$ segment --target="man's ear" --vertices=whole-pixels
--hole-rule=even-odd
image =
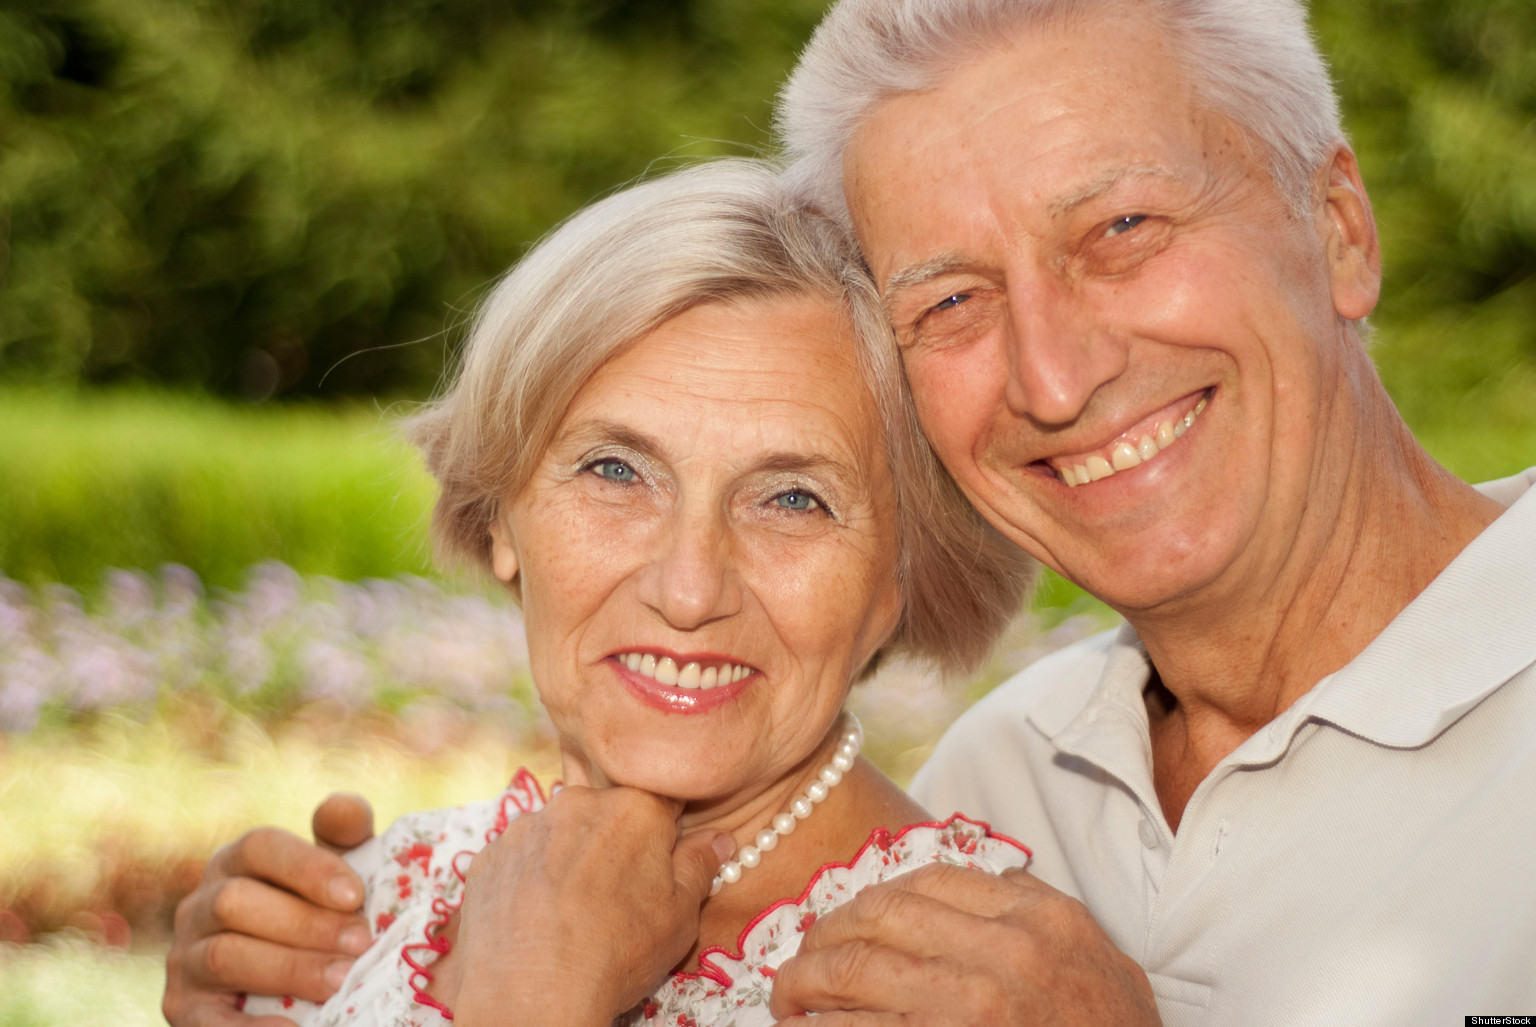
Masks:
[[[1339,144],[1327,167],[1318,226],[1323,236],[1328,259],[1333,304],[1340,317],[1358,321],[1373,312],[1379,298],[1381,279],[1380,245],[1373,214],[1354,153],[1345,145]]]
[[[510,532],[499,515],[492,522],[489,530],[492,540],[491,554],[493,572],[498,579],[509,584],[517,575],[519,568],[519,558]]]

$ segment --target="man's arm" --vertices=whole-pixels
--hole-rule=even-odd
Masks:
[[[1082,904],[1017,869],[996,876],[985,871],[935,864],[866,889],[848,903],[816,921],[796,954],[776,974],[770,1009],[780,1020],[815,1011],[821,1027],[861,1027],[900,1021],[934,1025],[1016,1025],[1152,1027],[1160,1022],[1151,986],[1140,966],[1116,948]]]
[[[372,936],[359,911],[364,897],[363,883],[335,852],[354,847],[372,836],[372,811],[362,797],[337,794],[324,801],[313,816],[316,846],[278,828],[257,828],[219,850],[209,862],[199,887],[182,901],[176,912],[174,942],[167,960],[167,984],[161,1008],[171,1027],[292,1027],[285,1018],[243,1016],[236,1008],[239,993],[284,994],[322,1002],[338,988],[354,958],[368,948]]]

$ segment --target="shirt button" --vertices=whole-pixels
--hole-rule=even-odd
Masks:
[[[1159,844],[1159,838],[1157,830],[1150,820],[1144,818],[1139,825],[1139,832],[1140,838],[1146,848],[1151,849],[1157,848]]]

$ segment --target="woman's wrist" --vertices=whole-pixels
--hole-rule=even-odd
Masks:
[[[610,1027],[622,1010],[609,1010],[593,995],[590,981],[565,984],[542,978],[536,982],[539,993],[535,995],[509,993],[510,980],[483,982],[481,986],[467,985],[459,990],[458,1004],[452,1007],[455,1027]]]

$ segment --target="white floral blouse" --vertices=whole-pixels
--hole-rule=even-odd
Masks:
[[[348,1025],[387,1027],[443,1027],[452,1013],[424,993],[432,978],[430,966],[448,948],[439,931],[462,900],[463,875],[472,856],[499,835],[518,814],[540,810],[546,801],[538,782],[521,769],[498,800],[404,816],[382,835],[346,856],[368,886],[365,912],[375,931],[375,943],[354,965],[338,993],[322,1006],[287,997],[249,996],[243,1005],[246,1014],[284,1014],[305,1027]],[[757,916],[742,932],[733,952],[716,946],[701,953],[697,972],[672,974],[652,996],[618,1022],[639,1027],[753,1027],[775,1023],[767,1007],[775,970],[798,950],[802,934],[821,916],[852,898],[859,890],[928,863],[947,863],[998,872],[1027,864],[1030,852],[1017,841],[990,832],[988,826],[957,814],[941,822],[912,824],[894,833],[878,828],[849,863],[828,863],[815,874],[797,900],[780,900]]]

